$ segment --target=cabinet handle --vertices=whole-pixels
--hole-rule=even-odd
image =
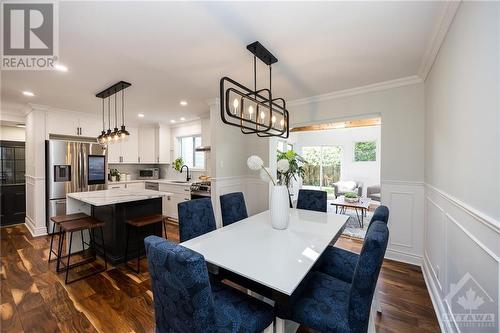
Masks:
[[[189,201],[191,199],[187,198],[184,198],[185,201]]]
[[[138,163],[141,163],[141,159],[139,155],[138,159]]]
[[[191,190],[186,188],[183,190],[186,191],[186,192]]]

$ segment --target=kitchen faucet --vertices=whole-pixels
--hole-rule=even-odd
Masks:
[[[182,173],[184,168],[186,168],[187,171],[186,178],[187,183],[191,178],[189,174],[189,167],[187,165],[183,165],[180,170],[180,173]]]

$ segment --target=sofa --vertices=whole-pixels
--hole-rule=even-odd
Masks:
[[[373,185],[367,187],[367,197],[375,201],[381,202],[381,194],[380,185]]]
[[[333,184],[333,185],[335,193],[335,197],[341,196],[348,192],[352,192],[357,193],[361,198],[363,191],[363,183],[359,181],[339,181]]]

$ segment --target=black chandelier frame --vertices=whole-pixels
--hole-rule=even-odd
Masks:
[[[272,91],[272,64],[278,62],[278,59],[267,50],[260,42],[256,41],[246,47],[254,56],[254,88],[253,90],[245,86],[226,76],[220,79],[221,118],[224,123],[229,125],[239,127],[244,134],[256,134],[260,137],[272,137],[289,138],[289,113],[286,107],[286,101],[282,98],[273,98]],[[269,67],[269,88],[265,88],[257,90],[256,65],[256,57]],[[255,105],[255,121],[250,113],[250,118],[245,118],[244,113],[246,102],[251,103],[252,107]],[[230,103],[231,95],[236,95],[239,100],[235,109],[239,107],[239,116],[236,110],[232,112]],[[259,117],[263,111],[260,109],[265,109],[268,113],[268,119],[259,121]]]

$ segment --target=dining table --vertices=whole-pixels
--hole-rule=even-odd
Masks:
[[[234,223],[181,243],[182,245],[203,255],[207,263],[218,268],[219,278],[231,281],[261,296],[276,302],[286,303],[292,294],[307,274],[313,267],[325,249],[336,241],[341,235],[349,217],[331,212],[321,212],[297,209],[290,209],[290,217],[288,227],[282,230],[274,229],[271,222],[271,216],[269,210],[253,215]],[[280,333],[285,332],[285,321],[280,318],[276,318],[275,332]],[[290,330],[287,325],[286,332]]]

